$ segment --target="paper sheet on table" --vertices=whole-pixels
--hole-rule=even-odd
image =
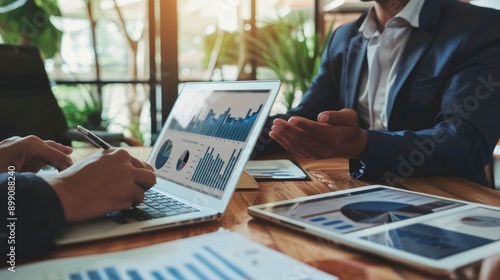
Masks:
[[[5,269],[0,272],[0,279],[101,279],[153,279],[157,280],[166,279],[306,279],[338,279],[337,277],[327,274],[292,258],[227,230],[219,230],[218,232],[210,233],[146,247],[118,252],[40,262],[34,264],[17,266],[15,274]]]
[[[305,180],[309,179],[308,175],[298,166],[290,160],[286,159],[281,159],[277,160],[249,160],[245,166],[245,171],[252,175],[255,179],[260,180]]]

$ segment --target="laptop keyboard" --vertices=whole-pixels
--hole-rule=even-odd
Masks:
[[[130,218],[137,221],[141,221],[178,215],[187,213],[198,212],[199,210],[188,205],[173,198],[150,189],[146,191],[144,201],[140,204],[129,209],[110,213],[105,216],[120,224],[125,224],[130,222]]]

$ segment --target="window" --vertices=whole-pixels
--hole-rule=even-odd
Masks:
[[[100,111],[99,116],[90,118],[88,126],[102,125],[112,132],[123,132],[148,144],[151,138],[151,120],[149,112],[149,102],[150,86],[148,82],[150,69],[148,47],[149,43],[148,32],[148,0],[112,0],[90,1],[88,6],[85,1],[60,0],[59,4],[63,17],[53,21],[63,32],[60,52],[56,57],[46,60],[46,68],[51,79],[55,82],[54,91],[59,101],[63,106],[73,105],[73,113],[82,115],[96,110]],[[86,116],[81,116],[83,121]],[[68,115],[72,112],[67,110]]]

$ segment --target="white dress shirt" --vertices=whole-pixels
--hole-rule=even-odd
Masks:
[[[394,17],[387,22],[384,31],[380,32],[379,24],[377,23],[374,7],[370,9],[364,21],[359,30],[368,41],[367,52],[367,59],[368,67],[364,71],[358,101],[357,110],[362,126],[366,128],[380,130],[387,130],[388,120],[387,104],[389,92],[396,79],[402,55],[412,30],[419,27],[419,16],[425,0],[410,0],[408,4]]]

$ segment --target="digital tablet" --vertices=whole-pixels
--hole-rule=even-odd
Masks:
[[[374,254],[439,275],[449,274],[461,267],[478,262],[487,257],[500,252],[500,208],[398,189],[380,185],[374,185],[358,188],[249,207],[248,211],[251,216],[264,219],[300,231]]]

